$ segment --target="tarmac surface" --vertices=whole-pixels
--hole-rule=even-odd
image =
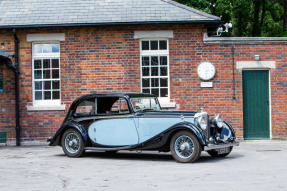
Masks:
[[[146,152],[139,153],[135,152],[120,152],[113,154],[101,152],[88,151],[82,158],[69,158],[64,155],[61,147],[37,146],[9,147],[0,147],[0,191],[27,190],[31,191],[42,190],[93,190],[97,191],[114,190],[118,191],[149,190],[230,190],[234,191],[239,190],[256,190],[265,191],[287,190],[287,140],[284,141],[241,141],[240,146],[234,148],[230,155],[224,158],[214,158],[209,156],[206,152],[202,152],[201,156],[197,162],[190,164],[183,164],[175,162],[170,153]]]

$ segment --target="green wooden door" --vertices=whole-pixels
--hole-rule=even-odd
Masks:
[[[243,110],[244,132],[244,139],[270,139],[269,116],[269,71],[265,70],[251,70],[249,71],[243,71]]]

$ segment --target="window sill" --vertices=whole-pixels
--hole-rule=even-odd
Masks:
[[[175,108],[176,106],[176,102],[162,102],[164,103],[160,103],[162,109],[163,108]]]
[[[27,110],[30,111],[65,111],[66,109],[66,105],[56,105],[54,106],[27,106]]]

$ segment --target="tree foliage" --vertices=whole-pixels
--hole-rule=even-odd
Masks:
[[[177,2],[181,3],[210,14],[222,17],[222,21],[233,24],[232,33],[228,34],[231,36],[237,36],[241,37],[246,36],[261,36],[265,37],[276,36],[287,36],[287,0],[177,0]]]

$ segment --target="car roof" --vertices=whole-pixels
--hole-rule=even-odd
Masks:
[[[89,98],[104,97],[124,97],[128,98],[139,97],[157,97],[154,95],[145,93],[133,92],[108,92],[106,93],[97,93],[84,95],[79,97],[77,100],[81,100]]]

